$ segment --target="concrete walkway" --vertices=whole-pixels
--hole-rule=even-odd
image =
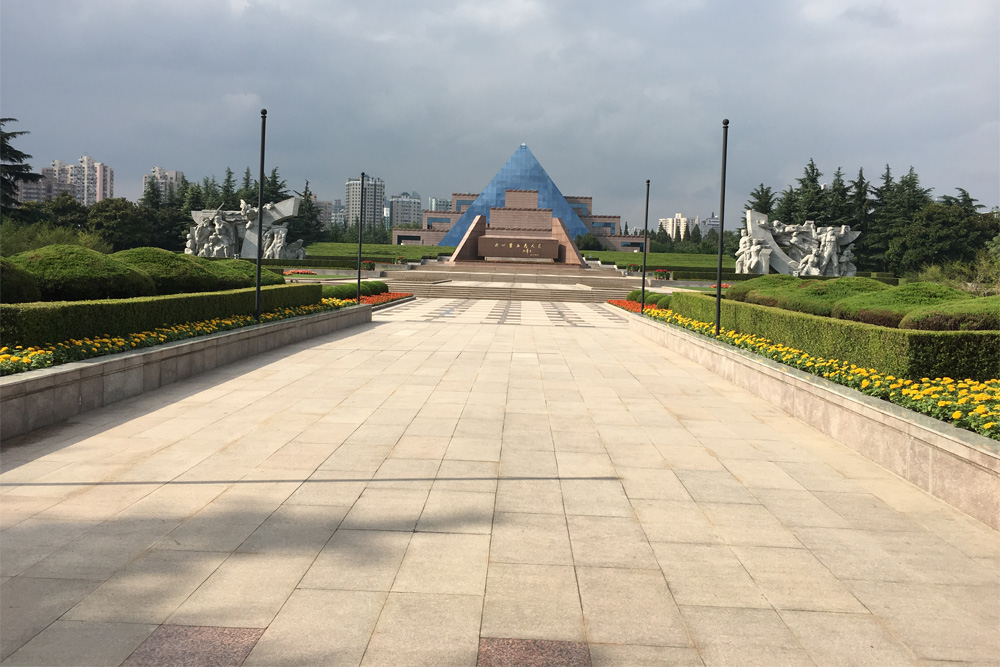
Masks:
[[[707,371],[628,332],[623,321],[593,305],[422,300],[377,313],[372,324],[269,353],[6,443],[0,502],[0,648],[5,665],[106,665],[237,664],[256,665],[737,665],[913,665],[996,664],[1000,655],[1000,535]]]

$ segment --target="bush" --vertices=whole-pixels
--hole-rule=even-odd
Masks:
[[[14,255],[9,259],[17,267],[33,275],[38,283],[43,301],[68,301],[106,299],[117,299],[153,295],[157,292],[154,283],[150,276],[112,257],[78,245],[52,245]]]
[[[355,299],[357,296],[357,288],[355,282],[350,284],[322,285],[322,298],[349,299]]]
[[[626,300],[635,302],[639,302],[642,294],[642,290],[631,290],[626,297]]]
[[[785,309],[825,316],[831,316],[834,304],[842,299],[857,295],[881,291],[890,289],[886,284],[870,278],[843,277],[826,280],[801,280],[797,283],[787,283],[768,289],[753,290],[746,295],[747,302],[773,306]]]
[[[113,336],[148,331],[158,327],[239,315],[253,315],[255,307],[255,288],[229,291],[111,300],[0,305],[0,342],[7,346],[43,346],[73,339],[108,335]],[[265,287],[261,292],[261,311],[319,303],[322,289],[313,283]]]
[[[970,330],[1000,330],[1000,296],[994,296],[952,301],[943,304],[923,307],[911,311],[899,322],[899,329],[909,329],[942,331],[953,330],[957,331]]]
[[[221,289],[219,279],[192,255],[174,253],[163,249],[151,247],[144,247],[120,251],[110,256],[152,277],[156,290],[158,295],[214,291]]]
[[[387,284],[383,281],[377,280],[370,281],[364,281],[363,284],[368,284],[371,290],[371,294],[374,295],[385,293],[389,291]]]
[[[721,304],[721,325],[727,329],[762,336],[776,343],[801,349],[814,356],[845,361],[903,378],[939,377],[968,378],[983,380],[1000,376],[1000,331],[950,331],[932,332],[897,329],[850,321],[828,318],[725,299]],[[715,302],[713,297],[695,293],[674,293],[670,300],[670,308],[680,315],[704,322],[714,322]]]
[[[791,275],[779,274],[769,274],[743,281],[728,288],[725,293],[726,298],[738,301],[746,301],[749,293],[753,291],[762,290],[770,290],[784,288],[792,284],[798,284],[801,280]]]
[[[230,290],[256,286],[256,263],[247,260],[235,259],[227,259],[213,260],[205,258],[193,257],[195,261],[215,276],[218,281],[217,290]],[[275,272],[261,270],[261,286],[284,284],[283,276]]]
[[[858,321],[882,326],[897,327],[903,318],[911,311],[928,306],[942,305],[947,302],[973,298],[972,296],[957,289],[933,283],[917,282],[902,285],[892,289],[849,297],[835,303],[831,313],[833,317]]]
[[[5,258],[0,258],[0,299],[4,303],[17,303],[32,302],[41,300],[41,293],[36,279],[29,273],[19,268]]]

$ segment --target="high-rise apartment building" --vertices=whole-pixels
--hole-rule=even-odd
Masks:
[[[385,193],[385,184],[382,179],[369,176],[365,176],[365,188],[364,219],[362,223],[366,225],[382,224],[383,220]],[[346,181],[346,224],[353,224],[361,218],[361,178],[351,178]]]
[[[421,224],[423,212],[422,203],[422,199],[418,192],[404,193],[390,197],[389,202],[390,214],[389,212],[390,224],[393,227],[404,225]]]
[[[334,202],[324,201],[316,199],[314,194],[315,203],[319,213],[318,217],[321,225],[324,229],[330,227],[333,221],[334,209]]]
[[[673,238],[677,238],[679,233],[680,239],[685,239],[688,235],[692,225],[699,225],[699,219],[696,217],[693,223],[687,218],[680,213],[676,213],[672,218],[659,218],[659,229],[667,232]]]
[[[44,186],[50,199],[61,192],[70,192],[79,203],[88,206],[107,198],[114,198],[114,171],[110,166],[93,160],[90,156],[81,156],[79,165],[67,165],[64,161],[58,160],[53,161],[50,167],[42,168],[41,172],[44,180],[50,182]]]
[[[155,182],[162,198],[167,198],[172,192],[176,192],[184,178],[183,172],[177,171],[168,171],[155,165],[151,170],[151,174],[143,175],[143,192],[145,192],[150,182]]]
[[[431,197],[429,199],[428,210],[443,212],[451,211],[451,199]]]

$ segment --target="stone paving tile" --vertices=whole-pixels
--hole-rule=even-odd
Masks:
[[[96,588],[100,582],[89,580],[73,580],[49,578],[32,578],[19,576],[0,583],[0,616],[4,620],[0,625],[0,660],[4,659],[48,626]]]
[[[776,611],[769,609],[681,606],[680,612],[706,666],[757,665],[764,667],[784,665],[805,667],[815,665],[801,644]]]
[[[333,536],[306,572],[299,584],[300,588],[335,589],[365,591],[389,591],[411,539],[411,532],[350,530],[339,529]]]
[[[497,511],[494,517],[489,559],[493,563],[523,563],[553,565],[573,565],[573,556],[564,516],[560,514],[508,513]]]
[[[485,587],[489,555],[490,535],[474,535],[427,533],[417,533],[412,536],[392,587],[392,592],[423,593],[437,593],[459,595],[482,595]]]
[[[292,667],[303,665],[356,665],[360,664],[386,598],[386,592],[330,590],[300,590],[295,591],[258,641],[243,665],[247,667],[268,667],[285,665]]]
[[[581,641],[585,639],[584,627],[575,569],[571,566],[562,566],[516,563],[495,563],[490,566],[483,615],[481,635],[487,637]]]
[[[725,545],[716,545],[655,542],[651,545],[675,601],[681,605],[728,607],[771,608],[771,604],[731,548]]]
[[[659,570],[645,570],[583,567],[577,566],[577,574],[588,641],[596,643],[618,643],[684,647],[690,646],[690,640],[677,607]]]
[[[365,666],[432,665],[464,665],[474,667],[477,662],[483,595],[448,595],[393,592],[389,595],[370,640],[361,664]]]
[[[544,665],[548,667],[591,667],[589,648],[585,642],[577,642],[542,640],[497,638],[483,637],[480,642],[477,667],[506,667],[510,665],[522,665],[526,667],[533,665]]]
[[[916,657],[891,637],[871,614],[854,614],[790,611],[779,611],[780,617],[789,628],[809,655],[819,665],[855,665],[908,666],[917,664]],[[852,642],[843,641],[844,637],[852,637]]]
[[[161,625],[123,663],[122,667],[150,667],[162,665],[241,665],[264,631],[255,628],[177,626]]]
[[[156,624],[87,622],[58,620],[53,623],[5,660],[3,665],[35,665],[43,667],[76,667],[82,665],[119,665],[157,629]]]
[[[572,547],[574,562],[578,567],[657,569],[658,565],[644,533],[638,522],[633,518],[589,516],[567,516],[570,540]]]

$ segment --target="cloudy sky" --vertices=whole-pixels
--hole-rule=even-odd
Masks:
[[[481,190],[523,141],[527,144],[565,195],[593,195],[596,212],[642,224],[644,181],[651,178],[650,220],[678,213],[705,216],[718,209],[723,117],[730,119],[726,220],[735,225],[749,192],[761,181],[779,191],[795,179],[811,157],[828,178],[839,165],[853,179],[859,167],[874,181],[888,163],[898,175],[912,166],[936,196],[964,187],[989,208],[1000,203],[1000,4],[993,0],[515,0],[504,1],[378,0],[343,2],[336,0],[3,0],[0,11],[0,114],[21,121],[5,128],[31,131],[14,145],[32,155],[36,170],[56,159],[74,163],[84,153],[115,168],[116,195],[134,199],[141,195],[141,177],[155,165],[184,172],[189,179],[258,167],[261,107],[268,108],[266,168],[277,166],[290,187],[300,191],[306,179],[321,199],[344,198],[344,179],[364,171],[385,179],[388,194],[416,190],[425,197]]]

